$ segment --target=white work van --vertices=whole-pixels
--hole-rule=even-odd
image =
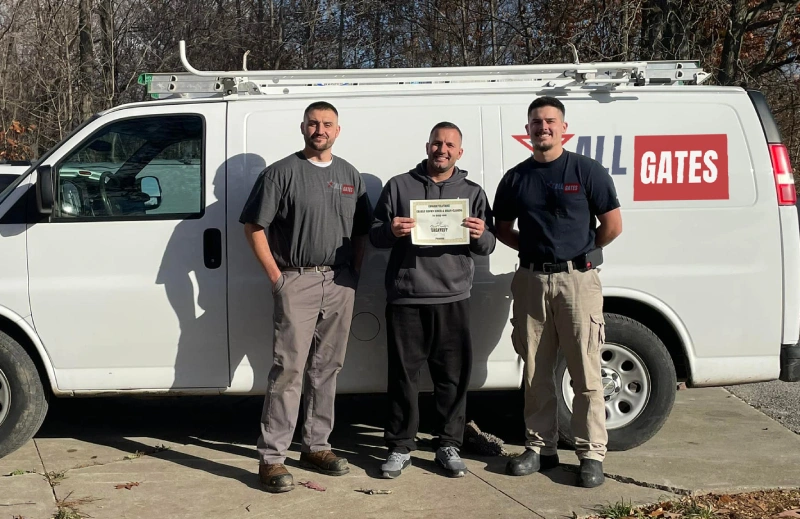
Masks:
[[[602,353],[610,450],[629,449],[653,437],[669,415],[679,381],[692,388],[800,377],[800,235],[791,167],[770,111],[760,92],[701,84],[706,76],[693,62],[600,63],[477,68],[272,72],[200,72],[190,67],[181,48],[188,73],[146,75],[142,80],[156,100],[115,107],[92,117],[44,155],[0,195],[0,456],[18,448],[35,433],[45,417],[49,398],[113,394],[264,394],[271,362],[273,306],[269,281],[246,243],[238,215],[259,173],[269,164],[303,147],[299,126],[307,104],[323,99],[338,108],[342,130],[333,151],[360,169],[374,204],[385,182],[424,159],[424,146],[433,124],[450,120],[462,129],[464,154],[458,165],[493,198],[504,172],[532,154],[525,128],[528,104],[539,95],[557,96],[566,105],[565,149],[591,156],[605,165],[615,184],[623,211],[624,233],[605,250],[600,274],[605,294],[606,342]],[[511,279],[519,264],[516,252],[499,243],[490,257],[477,257],[471,308],[474,351],[472,390],[520,388],[523,366],[510,341]],[[386,389],[385,291],[383,281],[388,251],[368,250],[358,290],[349,345],[337,388],[343,393],[382,392]],[[562,359],[557,370],[561,433],[568,440],[571,382]]]

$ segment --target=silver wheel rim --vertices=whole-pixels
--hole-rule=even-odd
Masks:
[[[603,382],[606,416],[606,426],[607,430],[622,428],[635,421],[646,407],[650,397],[652,385],[649,372],[644,363],[638,355],[626,347],[613,343],[605,343],[601,349],[601,374]],[[561,387],[565,402],[571,414],[574,394],[569,370],[565,370]]]
[[[2,425],[10,412],[11,402],[11,395],[9,381],[1,369],[0,371],[0,425]]]

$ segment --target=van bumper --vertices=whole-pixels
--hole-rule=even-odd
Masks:
[[[783,345],[780,354],[780,380],[787,382],[796,382],[800,381],[800,343],[793,345]]]

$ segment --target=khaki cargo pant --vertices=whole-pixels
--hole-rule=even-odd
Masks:
[[[511,287],[513,296],[512,339],[516,351],[524,361],[526,447],[544,455],[557,454],[558,431],[556,390],[561,390],[561,380],[555,381],[555,369],[558,347],[563,352],[572,379],[574,394],[571,428],[578,458],[603,461],[606,453],[607,437],[603,388],[601,379],[600,348],[604,341],[603,295],[597,270],[583,272],[576,270],[550,274],[519,268],[515,275]]]
[[[260,463],[283,463],[295,430],[302,391],[305,417],[301,450],[306,453],[331,449],[328,439],[334,425],[334,406],[337,376],[343,366],[351,323],[357,279],[350,268],[341,268],[334,271],[304,273],[285,271],[273,288],[274,313],[273,365],[270,371],[261,420],[261,434],[257,443]]]

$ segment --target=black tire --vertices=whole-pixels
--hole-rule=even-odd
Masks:
[[[608,428],[608,439],[607,450],[612,451],[624,451],[639,446],[653,437],[661,428],[668,418],[673,406],[677,389],[676,373],[672,359],[662,341],[648,328],[639,322],[617,314],[605,313],[605,345],[614,345],[624,348],[638,356],[649,375],[651,388],[649,398],[640,413],[628,423],[614,428]],[[566,404],[562,383],[566,368],[566,361],[560,353],[556,369],[556,390],[558,405],[559,438],[563,442],[573,447],[574,441],[570,429],[571,412]]]
[[[33,361],[20,344],[0,330],[0,370],[9,384],[4,388],[0,388],[10,399],[10,404],[5,417],[0,425],[0,459],[18,449],[32,438],[42,425],[48,409],[49,394],[45,390],[39,373]],[[0,377],[0,384],[4,379]]]

